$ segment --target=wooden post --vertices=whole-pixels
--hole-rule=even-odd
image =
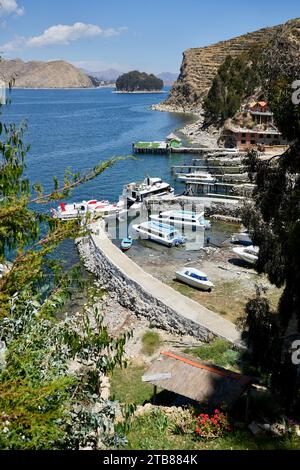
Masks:
[[[245,418],[245,424],[248,425],[249,423],[250,409],[251,387],[252,386],[248,387],[246,397],[246,401]]]
[[[155,384],[154,388],[153,403],[153,405],[156,405],[157,397],[157,387]]]

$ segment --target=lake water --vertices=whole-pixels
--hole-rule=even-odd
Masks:
[[[122,156],[131,155],[132,143],[139,140],[164,140],[169,133],[181,128],[193,120],[192,116],[175,113],[163,113],[150,110],[150,106],[159,102],[166,97],[159,94],[114,94],[111,89],[90,89],[88,90],[13,90],[11,94],[11,104],[2,109],[4,121],[19,123],[27,120],[28,128],[26,139],[31,147],[27,159],[27,173],[32,183],[41,182],[46,190],[52,189],[52,176],[57,176],[62,182],[65,169],[71,167],[74,172],[79,171],[83,173],[92,168],[101,161],[105,161],[113,156]],[[179,165],[190,161],[193,157],[177,154],[172,156],[158,155],[140,155],[137,161],[130,159],[119,163],[114,167],[106,171],[96,179],[76,189],[70,196],[69,201],[79,201],[93,199],[117,201],[125,184],[143,179],[147,176],[160,177],[174,186],[177,194],[183,193],[185,186],[175,181],[170,171],[171,165]],[[231,234],[227,227],[215,225],[209,235],[213,243],[221,244]],[[58,250],[68,263],[72,264],[77,257],[72,243],[65,242]],[[133,251],[139,257],[147,256],[151,250],[158,251],[158,246],[154,244],[136,242]],[[49,210],[50,206],[41,206],[41,210]]]
[[[170,132],[182,127],[193,119],[189,116],[175,113],[163,113],[150,110],[150,105],[158,103],[165,97],[160,94],[123,94],[113,94],[111,89],[86,89],[81,90],[13,90],[11,96],[12,103],[3,110],[3,116],[5,120],[19,123],[26,120],[28,124],[27,139],[31,146],[27,159],[27,172],[32,182],[41,182],[47,190],[51,188],[52,176],[56,176],[62,180],[65,169],[71,167],[73,171],[85,172],[100,162],[118,155],[124,156],[131,155],[132,143],[139,140],[163,140]],[[174,185],[175,183],[171,175],[170,166],[186,161],[186,157],[178,155],[172,157],[153,155],[141,155],[139,161],[127,160],[108,170],[95,180],[75,190],[69,200],[100,199],[118,200],[124,185],[130,182],[143,179],[148,175],[161,177]],[[178,191],[182,192],[184,186],[179,184]]]

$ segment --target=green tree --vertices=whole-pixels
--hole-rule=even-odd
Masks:
[[[162,80],[156,77],[152,74],[148,74],[141,72],[135,70],[125,74],[121,75],[118,79],[116,83],[116,87],[118,91],[125,91],[129,92],[146,90],[147,91],[160,90],[163,88],[164,84]]]
[[[290,25],[282,30],[264,56],[260,71],[266,93],[276,118],[276,122],[284,136],[293,141],[288,151],[279,157],[261,161],[253,151],[246,159],[249,171],[257,185],[253,203],[247,205],[244,210],[244,223],[249,228],[254,244],[260,248],[257,270],[261,273],[266,273],[273,284],[284,289],[277,311],[271,312],[266,296],[261,293],[247,305],[244,325],[256,365],[269,374],[271,386],[281,397],[287,407],[299,410],[299,365],[293,363],[292,358],[294,340],[300,338],[300,179],[300,107],[292,102],[292,83],[299,77],[300,63],[298,49],[295,45],[297,34],[297,28]]]
[[[220,67],[216,76],[213,81],[211,88],[204,102],[204,107],[206,114],[206,118],[207,122],[223,123],[227,119],[233,117],[239,109],[244,100],[248,98],[253,94],[255,90],[260,84],[259,76],[255,71],[261,58],[261,51],[256,47],[252,47],[251,51],[236,58],[228,56]]]

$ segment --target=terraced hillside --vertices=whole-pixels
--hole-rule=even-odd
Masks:
[[[281,28],[281,25],[275,27],[262,29],[230,40],[224,41],[206,47],[189,49],[183,53],[183,61],[180,74],[178,79],[175,83],[168,98],[163,105],[166,109],[183,110],[187,111],[201,108],[202,99],[208,91],[216,74],[218,69],[228,55],[235,57],[251,49],[254,45],[263,47],[267,47],[269,42]]]

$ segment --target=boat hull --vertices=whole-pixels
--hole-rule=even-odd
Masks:
[[[176,272],[176,279],[183,283],[188,285],[191,287],[208,292],[212,290],[214,286],[210,281],[200,281],[192,278],[180,272]]]
[[[236,248],[232,251],[237,255],[238,255],[240,259],[247,263],[251,265],[255,265],[258,259],[258,256],[254,254],[245,253],[244,248]]]

